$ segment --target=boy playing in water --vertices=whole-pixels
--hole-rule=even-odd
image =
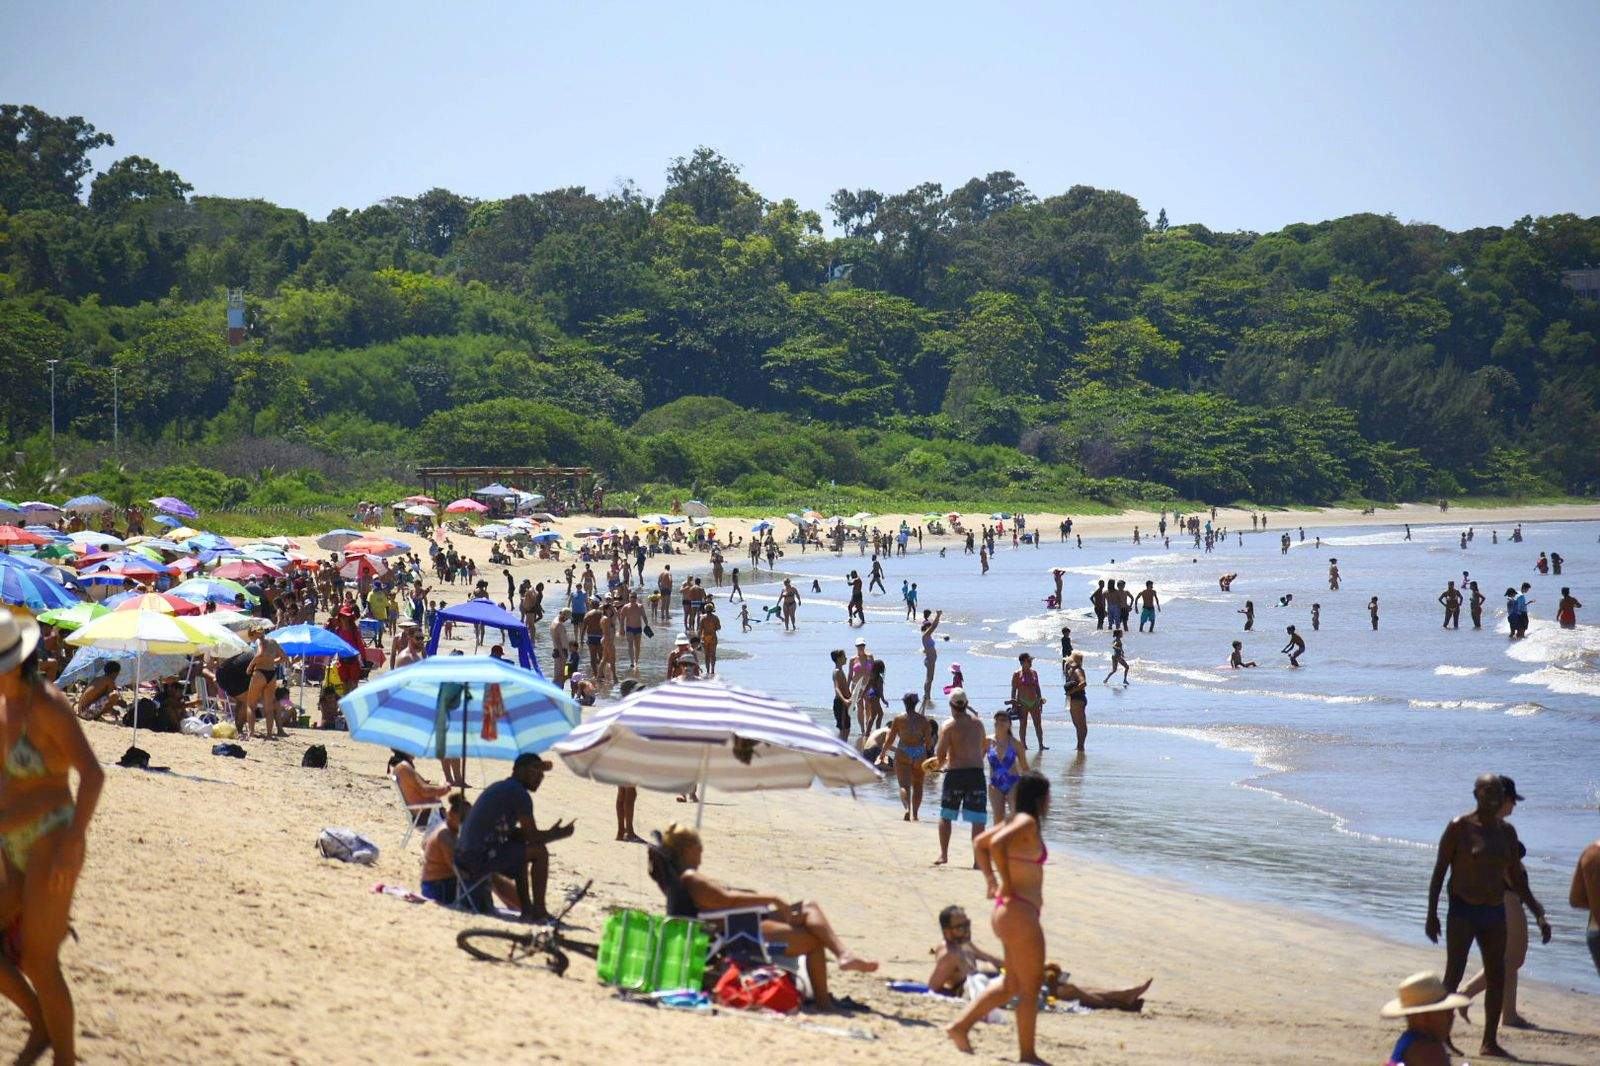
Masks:
[[[1108,682],[1116,673],[1120,665],[1124,676],[1124,685],[1129,684],[1128,674],[1129,665],[1124,655],[1123,632],[1120,628],[1113,631],[1111,668],[1102,683]]]
[[[1254,661],[1243,661],[1242,656],[1242,642],[1235,639],[1232,643],[1232,650],[1230,658],[1230,665],[1233,669],[1248,668],[1255,668],[1258,664]]]
[[[1290,625],[1285,628],[1288,635],[1288,642],[1280,652],[1288,654],[1291,667],[1299,667],[1299,656],[1304,653],[1306,646],[1304,640],[1298,634],[1294,626]]]

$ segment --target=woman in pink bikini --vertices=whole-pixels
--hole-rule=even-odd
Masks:
[[[1020,1062],[1041,1063],[1034,1047],[1039,990],[1045,967],[1046,949],[1041,923],[1043,868],[1049,855],[1040,830],[1049,808],[1050,783],[1043,775],[1033,770],[1020,776],[1015,788],[1015,815],[1003,825],[995,825],[974,839],[975,851],[987,882],[987,895],[996,901],[991,926],[1004,947],[1004,980],[993,982],[946,1030],[959,1051],[971,1054],[970,1028],[989,1013],[1015,997]]]

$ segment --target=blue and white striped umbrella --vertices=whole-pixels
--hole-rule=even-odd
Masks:
[[[764,694],[727,685],[715,680],[675,680],[638,692],[574,730],[555,750],[574,773],[605,783],[679,792],[697,785],[736,791],[809,788],[814,780],[831,787],[854,786],[879,779],[878,771],[847,743],[796,708]]]
[[[70,606],[79,602],[79,598],[71,593],[65,586],[42,573],[17,565],[0,565],[0,603],[23,607],[34,613],[55,608]]]
[[[487,657],[444,656],[432,658],[395,670],[364,684],[340,700],[353,739],[396,749],[416,756],[449,757],[471,757],[513,760],[522,753],[543,751],[571,732],[582,714],[577,704],[562,690],[514,664]],[[498,684],[505,714],[497,723],[498,739],[488,741],[482,736],[485,687]]]

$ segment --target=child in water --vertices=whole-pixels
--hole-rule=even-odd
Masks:
[[[947,695],[956,689],[964,689],[964,680],[962,672],[962,666],[958,663],[952,663],[950,667],[950,671],[952,675],[952,683],[944,687],[943,692]]]
[[[1313,630],[1320,631],[1320,603],[1313,603],[1311,610],[1311,619]]]
[[[1232,648],[1229,665],[1234,669],[1247,668],[1253,668],[1257,666],[1256,661],[1243,661],[1242,656],[1242,642],[1235,639],[1232,643]]]
[[[743,632],[750,632],[752,621],[749,614],[748,605],[741,603],[740,620]]]
[[[1288,654],[1290,666],[1296,668],[1300,665],[1299,658],[1304,652],[1306,648],[1304,640],[1299,635],[1292,624],[1285,628],[1289,639],[1281,653]]]
[[[1129,664],[1124,655],[1123,632],[1120,628],[1113,632],[1111,668],[1102,683],[1108,682],[1116,673],[1120,665],[1123,673],[1124,685],[1129,685]]]
[[[1254,609],[1253,601],[1247,600],[1243,609],[1236,612],[1245,616],[1244,631],[1251,631],[1253,628],[1255,610]]]

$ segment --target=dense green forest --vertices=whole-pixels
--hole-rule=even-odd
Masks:
[[[313,219],[264,201],[207,197],[155,161],[129,155],[95,174],[88,155],[114,143],[86,120],[0,105],[0,433],[9,496],[43,492],[63,475],[49,460],[51,359],[55,364],[58,458],[70,485],[177,485],[212,507],[333,502],[382,480],[404,484],[413,463],[586,462],[650,501],[681,493],[752,506],[989,501],[1033,506],[1087,500],[1312,502],[1595,492],[1600,473],[1600,306],[1562,285],[1562,270],[1600,265],[1600,219],[1561,214],[1459,233],[1370,213],[1258,234],[1171,223],[1123,193],[1080,186],[1042,197],[1002,170],[949,190],[930,182],[899,193],[840,189],[820,213],[750,188],[734,163],[705,147],[670,162],[659,198],[628,184],[601,196],[578,186],[487,201],[439,188]],[[230,349],[224,323],[228,288],[247,294],[247,342]],[[120,411],[120,452],[113,454],[113,402]]]

